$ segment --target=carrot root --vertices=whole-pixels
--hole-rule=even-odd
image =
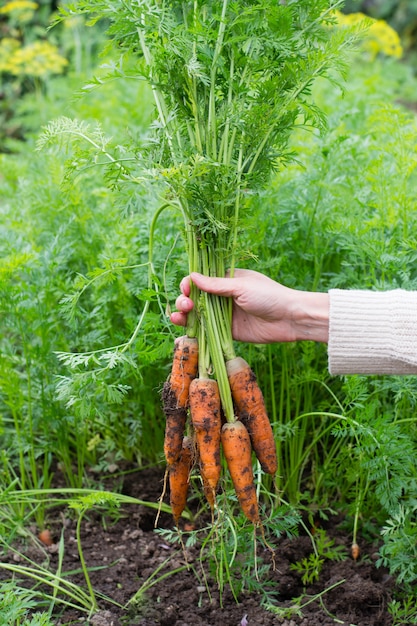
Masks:
[[[198,370],[198,342],[196,338],[192,338],[187,336],[184,336],[179,338],[175,344],[172,367],[169,382],[171,391],[176,400],[176,408],[188,408],[189,387],[192,380],[196,377]]]
[[[182,450],[177,462],[169,467],[170,504],[175,524],[178,526],[179,520],[186,506],[188,492],[190,479],[190,475],[193,463],[193,446],[191,438],[185,436],[182,443]]]
[[[351,555],[354,561],[357,561],[360,555],[360,549],[359,545],[355,542],[351,544]]]
[[[195,434],[195,438],[199,459],[200,471],[203,483],[204,492],[211,509],[214,509],[215,496],[221,473],[220,451],[221,431],[221,402],[217,382],[212,379],[196,379],[190,383],[189,398],[191,419]]]
[[[266,410],[263,396],[256,379],[255,375],[246,361],[239,356],[226,363],[228,377],[233,399],[239,419],[244,423],[250,435],[252,446],[264,472],[273,475],[277,472],[277,463],[276,446],[271,425]]]
[[[187,410],[182,408],[177,408],[176,399],[171,389],[169,382],[166,382],[163,387],[162,396],[163,408],[166,420],[165,426],[164,447],[164,453],[167,464],[170,466],[177,461],[181,453],[187,415]]]
[[[162,392],[162,400],[163,410],[166,417],[166,422],[164,444],[164,452],[167,464],[171,465],[177,461],[181,452],[189,400],[189,387],[191,382],[197,374],[198,368],[198,339],[185,336],[178,339],[175,345],[172,367],[169,380],[165,382]]]
[[[255,525],[259,525],[260,521],[259,510],[252,466],[251,450],[251,444],[249,434],[244,424],[240,420],[233,423],[225,423],[222,428],[221,435],[221,440],[224,454],[238,500],[243,511],[247,518]]]

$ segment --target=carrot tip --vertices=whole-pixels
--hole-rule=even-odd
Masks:
[[[360,548],[358,544],[357,543],[353,543],[351,547],[351,554],[354,561],[355,561],[359,558],[360,554]]]

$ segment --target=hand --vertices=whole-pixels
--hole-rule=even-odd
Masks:
[[[209,277],[194,273],[182,280],[180,286],[182,294],[175,300],[178,311],[171,314],[171,322],[184,327],[187,321],[187,315],[195,305],[190,298],[190,278],[198,288],[209,293],[233,298],[232,332],[234,339],[245,342],[260,343],[286,342],[299,340],[328,341],[328,295],[324,293],[313,293],[295,290],[286,287],[260,273],[250,270],[236,269],[233,278],[221,278]]]

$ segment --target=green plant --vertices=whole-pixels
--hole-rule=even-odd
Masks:
[[[393,626],[400,626],[408,624],[417,624],[417,609],[415,595],[411,594],[391,601],[388,606],[388,610],[393,620]]]
[[[97,601],[95,593],[91,583],[86,562],[84,556],[81,539],[81,525],[84,517],[89,509],[105,506],[106,510],[112,514],[120,504],[119,500],[111,494],[104,492],[94,491],[94,492],[71,501],[68,503],[69,507],[76,511],[77,515],[76,534],[77,545],[82,571],[86,582],[91,604],[91,611],[94,612],[97,608]]]
[[[135,594],[130,599],[127,604],[127,608],[131,605],[143,605],[146,600],[146,595],[150,588],[155,585],[165,578],[180,572],[190,567],[189,565],[180,566],[174,569],[170,569],[169,571],[161,573],[162,570],[169,565],[171,558],[170,556],[158,566],[139,588]]]
[[[292,563],[291,569],[301,574],[301,578],[304,585],[311,584],[319,579],[323,564],[327,558],[329,560],[340,561],[347,558],[347,552],[345,546],[335,546],[334,540],[330,539],[326,536],[326,532],[322,529],[318,528],[312,537],[313,552],[307,557],[303,558],[300,562]]]
[[[417,504],[413,498],[410,502],[399,505],[397,511],[393,512],[382,528],[381,533],[384,539],[384,544],[380,549],[380,556],[378,564],[388,567],[395,576],[399,582],[407,584],[414,583],[417,579],[416,557],[417,555],[417,524],[415,520],[415,514],[417,510]]]
[[[77,515],[76,533],[77,546],[82,570],[86,583],[90,600],[91,611],[94,612],[98,607],[96,595],[91,583],[87,565],[82,548],[81,533],[81,528],[82,522],[87,512],[92,509],[99,510],[103,510],[109,515],[114,517],[121,504],[128,501],[133,502],[135,499],[126,498],[114,493],[95,490],[92,490],[85,495],[78,494],[78,498],[67,501],[69,508],[75,510]],[[133,602],[138,602],[140,598],[150,586],[158,581],[151,581],[159,572],[159,571],[166,563],[157,568],[152,576],[146,581],[131,600]],[[168,507],[162,503],[157,504],[147,503],[147,505],[162,510],[169,511]],[[183,567],[175,571],[182,571]],[[139,499],[135,501],[139,504]]]
[[[0,606],[1,616],[4,624],[13,624],[13,626],[54,626],[48,613],[44,612],[35,611],[37,605],[36,598],[36,593],[22,587],[16,582],[4,582],[0,584]]]
[[[66,408],[56,392],[57,377],[64,379],[65,372],[54,353],[82,343],[96,342],[98,327],[120,339],[125,337],[132,321],[136,322],[138,302],[137,286],[142,280],[140,267],[124,273],[125,283],[104,293],[104,279],[82,299],[83,312],[65,320],[58,303],[73,287],[74,276],[87,274],[102,263],[117,270],[121,256],[145,246],[144,218],[133,214],[120,225],[121,195],[106,191],[102,171],[97,167],[97,176],[88,175],[82,191],[74,187],[60,188],[65,160],[65,154],[40,154],[34,159],[30,158],[32,146],[27,145],[28,157],[2,156],[2,184],[1,189],[2,221],[0,240],[3,262],[0,280],[2,318],[7,330],[0,339],[2,358],[0,392],[4,446],[12,465],[18,473],[23,488],[50,485],[55,459],[71,484],[78,487],[86,482],[86,468],[94,466],[107,467],[124,459],[143,461],[146,449],[146,460],[158,461],[162,431],[156,419],[152,425],[141,418],[151,403],[143,388],[138,371],[129,370],[130,398],[138,401],[121,410],[117,404],[119,387],[112,378],[91,393],[91,385],[85,392],[79,410],[73,403]],[[138,132],[146,112],[146,89],[121,86],[118,102],[120,107],[126,107],[133,95],[141,100],[145,110],[130,115],[132,132]],[[86,115],[109,115],[103,102],[93,92],[73,104]],[[147,350],[153,345],[152,360],[163,358],[164,351],[157,348],[164,339],[155,342],[155,317],[149,316]],[[108,107],[112,107],[117,90],[109,87]],[[116,122],[109,125],[113,133],[120,132]],[[164,371],[164,363],[156,366],[157,371]],[[112,221],[111,236],[108,229]],[[100,210],[108,204],[107,211]]]
[[[272,187],[262,197],[262,212],[256,212],[248,238],[252,254],[259,259],[259,268],[286,284],[303,289],[326,290],[330,287],[384,289],[400,287],[415,290],[414,197],[416,155],[415,150],[416,127],[414,117],[406,110],[390,104],[393,92],[398,95],[411,77],[407,66],[377,61],[372,64],[354,64],[342,99],[320,81],[316,87],[326,99],[325,103],[316,95],[329,117],[329,131],[321,135],[309,135],[302,149],[309,153],[307,169],[293,163],[275,178]],[[376,519],[373,538],[378,537],[378,528],[402,503],[408,511],[415,481],[415,468],[406,460],[414,458],[416,437],[414,414],[416,393],[415,377],[354,377],[335,379],[328,376],[326,356],[319,346],[289,346],[250,347],[251,359],[264,386],[280,451],[282,486],[293,504],[305,501],[312,511],[334,504],[348,511],[353,539],[365,531],[367,520]],[[404,541],[402,557],[405,569],[413,560],[413,531],[410,527],[410,543],[407,549]],[[366,102],[358,93],[356,80],[367,84]],[[255,227],[260,231],[260,245],[253,234]],[[269,208],[267,221],[259,219],[265,212],[265,205]],[[384,140],[387,127],[393,130]],[[390,564],[387,550],[385,564]]]

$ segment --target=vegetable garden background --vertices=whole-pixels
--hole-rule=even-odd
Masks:
[[[181,536],[174,528],[164,487],[162,385],[169,375],[174,339],[180,332],[167,321],[183,276],[189,271],[180,215],[172,211],[160,213],[161,184],[143,147],[156,125],[152,89],[137,76],[134,53],[124,54],[111,23],[84,14],[88,1],[60,7],[53,3],[12,0],[0,6],[0,322],[0,561],[0,623],[32,626],[71,623],[151,625],[161,623],[200,624],[189,605],[190,621],[153,615],[148,593],[161,580],[178,577],[188,567],[183,554],[192,554],[191,576],[198,587],[219,594],[216,623],[226,623],[224,610],[255,597],[253,612],[236,624],[314,623],[307,607],[313,602],[321,623],[347,623],[345,614],[326,610],[326,593],[336,584],[342,595],[343,581],[325,578],[325,564],[343,561],[385,572],[391,584],[382,609],[356,624],[416,624],[417,536],[416,410],[417,384],[414,377],[329,376],[324,346],[308,343],[266,346],[237,344],[236,352],[251,363],[263,391],[277,446],[279,469],[274,480],[254,462],[255,480],[266,537],[254,539],[251,525],[239,510],[230,480],[225,473],[217,499],[217,518],[213,523],[197,474],[192,479],[189,506],[180,522]],[[285,158],[261,192],[253,196],[240,236],[237,266],[256,269],[289,286],[309,290],[341,288],[417,288],[416,197],[417,86],[414,63],[415,6],[413,2],[347,3],[332,28],[355,28],[362,10],[375,19],[328,78],[317,78],[308,97],[320,113],[319,129],[295,124]],[[135,510],[155,512],[161,510],[150,533],[175,553],[173,561],[158,563],[137,577],[136,591],[121,600],[117,585],[103,593],[91,582],[106,578],[106,571],[88,560],[86,533],[93,523],[109,532],[123,519],[135,520]],[[293,559],[291,570],[304,591],[288,598],[274,587],[273,563],[264,541],[279,553],[301,539],[307,543],[307,556]],[[130,496],[125,487],[157,475],[157,485],[149,499]],[[73,525],[77,559],[73,573],[66,568],[66,556],[75,549],[64,538],[68,523]],[[334,528],[342,528],[345,544],[334,535]],[[256,621],[256,605],[262,608],[262,621]],[[147,559],[143,544],[138,559]],[[358,544],[360,556],[350,551]],[[200,573],[199,560],[208,567]]]

